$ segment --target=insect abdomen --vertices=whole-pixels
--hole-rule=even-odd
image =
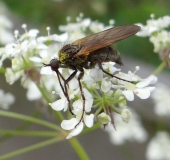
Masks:
[[[120,55],[118,51],[116,50],[111,46],[107,46],[107,47],[102,48],[92,52],[89,54],[88,59],[90,62],[94,62],[99,63],[113,61],[111,62],[115,62],[120,65],[124,65],[123,64],[121,61]]]

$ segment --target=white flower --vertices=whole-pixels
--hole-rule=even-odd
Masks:
[[[155,137],[154,136],[150,142],[149,142],[146,153],[146,156],[148,160],[169,160],[170,158],[170,135],[166,132],[158,132]]]
[[[153,92],[152,97],[154,101],[155,105],[154,106],[154,111],[157,115],[162,116],[169,116],[170,114],[170,98],[169,100],[170,94],[170,90],[169,86],[167,86],[163,84],[158,84],[156,90]]]
[[[62,110],[66,111],[68,108],[68,102],[65,96],[62,96],[62,98],[58,100],[57,100],[54,102],[53,103],[49,103],[49,104],[52,108],[53,109],[57,111],[61,111]]]
[[[9,106],[14,103],[15,99],[13,95],[10,93],[6,93],[6,95],[2,89],[0,89],[0,108],[8,110],[6,109],[9,109]]]
[[[6,68],[6,74],[5,72],[6,81],[10,84],[12,84],[17,80],[23,75],[23,70],[19,71],[15,73],[11,68]]]
[[[122,70],[115,67],[113,66],[117,63],[113,62],[106,62],[108,63],[103,63],[102,65],[104,70],[107,70],[108,69],[110,73],[114,74],[116,72]]]
[[[143,25],[138,23],[137,26],[138,24],[141,28],[141,32],[140,30],[137,34],[139,36],[150,36],[153,32],[163,30],[161,29],[167,28],[170,24],[170,16],[163,16],[165,17],[159,18],[156,20],[152,18],[152,19],[147,20],[146,25],[146,26]]]
[[[73,137],[74,136],[76,136],[81,133],[82,129],[83,131],[84,124],[85,122],[85,125],[89,128],[91,128],[93,126],[93,122],[94,116],[93,114],[88,115],[84,114],[83,116],[83,120],[80,122],[81,117],[83,113],[81,112],[83,111],[79,111],[77,115],[76,114],[76,118],[73,118],[69,120],[63,120],[61,124],[61,127],[66,130],[72,130],[66,138],[67,139],[69,139]]]
[[[150,92],[151,92],[156,88],[154,87],[145,87],[148,86],[150,84],[156,83],[157,79],[155,76],[152,75],[147,78],[142,80],[136,84],[137,85],[127,82],[126,82],[124,86],[126,90],[122,91],[122,94],[128,99],[126,100],[133,101],[134,99],[134,94],[135,94],[142,99],[146,99],[149,98],[150,94]],[[123,77],[124,76],[120,77],[123,78]]]
[[[73,109],[73,113],[78,114],[79,111],[82,110],[83,110],[83,104],[82,100],[79,99],[79,100],[74,101],[73,105],[74,111]],[[93,99],[91,98],[87,99],[85,101],[85,112],[90,112],[92,107],[93,101]]]
[[[147,28],[149,27],[142,25],[144,24],[139,23],[135,24],[141,27],[141,30],[135,34],[138,36],[145,37],[150,36],[152,32],[156,30],[156,28]]]
[[[76,115],[76,118],[73,118],[69,120],[65,120],[61,123],[61,127],[66,130],[72,130],[68,136],[66,138],[68,139],[79,134],[83,129],[84,124],[84,122],[86,126],[90,128],[91,127],[93,126],[93,122],[94,116],[93,114],[87,115],[86,112],[90,112],[91,111],[92,103],[93,105],[93,100],[92,96],[88,90],[84,89],[83,90],[86,99],[85,102],[85,107],[84,109],[83,108],[83,103],[81,99],[74,101],[73,106],[72,104],[73,108],[72,112]],[[50,104],[52,108],[58,111],[65,109],[64,110],[64,111],[67,110],[68,106],[68,103],[64,95],[63,98],[58,100],[57,101]],[[83,111],[83,110],[85,109],[85,111]]]
[[[36,29],[32,29],[22,35],[20,39],[18,40],[23,41],[24,39],[28,39],[28,38],[32,39],[36,38],[39,32],[40,31]]]
[[[41,92],[40,92],[35,84],[36,83],[30,82],[27,88],[28,89],[27,92],[27,99],[31,101],[35,100],[40,99],[42,95],[41,96]]]
[[[93,21],[95,22],[91,22],[90,27],[89,27],[92,32],[95,33],[103,31],[104,29],[105,28],[103,23],[99,23],[98,21]]]
[[[27,53],[28,47],[28,41],[26,40],[22,42],[17,44],[15,43],[13,43],[6,45],[5,50],[6,50],[6,54],[12,57],[17,57],[21,52],[21,54],[25,54],[26,51]]]
[[[84,32],[83,32],[82,33],[82,29],[83,31],[85,30],[86,30],[87,26],[88,28],[91,21],[88,17],[87,19],[80,20],[79,22],[74,23],[70,23],[64,26],[62,25],[59,26],[59,30],[62,31],[67,32],[69,34],[68,38],[69,36],[69,40],[75,40],[79,38],[85,37],[85,36]]]
[[[150,36],[150,42],[153,43],[154,47],[154,52],[162,53],[160,52],[167,47],[169,47],[170,38],[170,34],[169,29],[165,30],[168,27],[170,27],[170,16],[166,16],[158,18],[156,21],[152,15],[152,19],[147,20],[147,24],[145,25],[139,24],[137,25],[141,26],[141,30],[136,34],[139,36],[144,36],[142,37],[149,36]]]

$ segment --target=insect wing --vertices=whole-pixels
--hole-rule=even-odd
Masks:
[[[78,40],[73,43],[75,45],[81,45],[82,49],[76,54],[76,56],[87,55],[91,52],[104,47],[122,40],[131,36],[138,32],[140,29],[140,27],[136,25],[121,25],[123,26],[119,26],[111,28],[95,34],[93,34]]]

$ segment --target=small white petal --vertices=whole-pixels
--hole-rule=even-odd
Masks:
[[[149,84],[153,84],[157,82],[157,77],[153,75],[150,76],[146,79],[145,79],[142,81],[136,84],[136,87],[142,88],[148,86]]]
[[[61,99],[60,99],[52,103],[49,103],[49,104],[54,110],[59,111],[63,110],[66,106],[67,104],[68,106],[68,102],[63,98]]]
[[[39,32],[40,31],[36,29],[32,29],[28,32],[28,36],[31,37],[36,37]]]
[[[78,86],[78,81],[74,78],[70,81],[69,82],[69,88],[72,90],[76,89]]]
[[[136,84],[136,87],[141,88],[148,86],[150,83],[150,81],[149,80],[145,80],[143,81],[142,81]]]
[[[110,81],[102,80],[101,90],[104,92],[108,92],[110,90],[111,86],[111,82]]]
[[[127,90],[133,90],[137,87],[133,84],[128,82],[129,83],[125,83],[124,85]]]
[[[82,100],[79,99],[79,100],[74,101],[72,106],[73,106],[75,112],[78,113],[80,111],[82,111],[83,105]]]
[[[86,98],[85,105],[85,110],[86,112],[90,112],[92,107],[93,101],[93,99],[91,98],[87,99]]]
[[[65,130],[70,130],[74,128],[75,128],[75,127],[78,123],[80,121],[78,119],[74,118],[73,118],[69,120],[63,120],[61,124],[61,127]],[[76,126],[78,127],[80,125]]]
[[[120,89],[125,87],[124,86],[118,85],[112,85],[112,88],[116,89]]]
[[[102,80],[103,76],[103,72],[99,69],[93,68],[95,69],[91,69],[89,73],[90,77],[96,81],[98,81]]]
[[[41,74],[44,75],[52,75],[53,73],[53,72],[50,67],[42,67],[40,71]]]
[[[122,93],[126,98],[127,100],[132,101],[134,100],[134,95],[132,91],[126,90],[127,91],[122,91]]]
[[[150,77],[150,84],[155,84],[157,82],[158,78],[156,76],[152,75]]]
[[[27,94],[27,96],[28,100],[33,101],[31,100],[36,100],[40,98],[41,98],[42,94],[41,96],[41,93],[35,84],[36,83],[31,82],[28,87]]]
[[[155,87],[145,87],[145,89],[147,89],[151,92],[155,90]]]
[[[34,62],[41,63],[42,63],[42,59],[38,57],[33,56],[35,57],[31,57],[28,59]]]
[[[94,114],[89,114],[91,115],[85,115],[84,118],[84,123],[85,123],[87,127],[91,128],[93,126]]]
[[[86,99],[93,98],[92,94],[85,88],[83,88],[84,96],[85,94]]]
[[[83,122],[79,122],[81,123],[74,129],[72,131],[66,138],[66,139],[70,139],[70,138],[79,134],[80,134],[83,129],[84,125]]]
[[[136,95],[142,99],[146,99],[149,98],[150,94],[150,90],[146,88],[142,88],[144,89],[136,89],[134,92]]]

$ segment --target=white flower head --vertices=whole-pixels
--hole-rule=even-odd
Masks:
[[[155,135],[156,136],[152,138],[147,147],[146,156],[148,160],[166,160],[170,159],[170,152],[169,154],[170,148],[170,135],[166,132],[159,132]]]

